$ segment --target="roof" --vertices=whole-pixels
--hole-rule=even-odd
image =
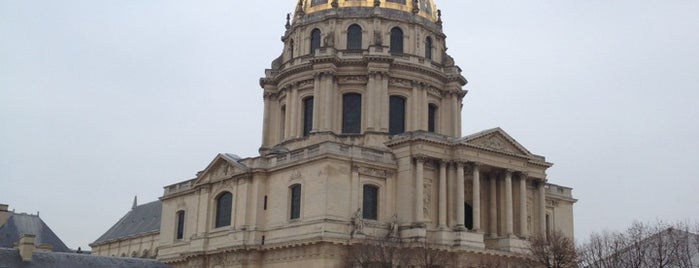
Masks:
[[[18,249],[4,249],[0,248],[0,268],[8,267],[17,268],[93,268],[98,267],[121,268],[169,268],[170,266],[154,260],[146,259],[126,258],[108,257],[83,254],[70,253],[42,252],[35,251],[32,255],[32,260],[23,262]]]
[[[162,205],[161,201],[158,200],[135,207],[124,216],[104,234],[90,245],[92,246],[133,237],[154,233],[159,233],[160,229]]]
[[[13,248],[15,244],[19,239],[20,235],[25,234],[32,234],[36,236],[35,241],[35,245],[50,244],[55,252],[72,252],[50,228],[46,224],[38,215],[34,215],[13,213],[4,225],[0,227],[0,247],[5,248]]]

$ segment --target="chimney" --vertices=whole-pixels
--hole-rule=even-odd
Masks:
[[[34,252],[35,246],[34,244],[36,236],[31,234],[22,234],[20,237],[18,244],[19,252],[21,257],[23,261],[31,261],[33,252]]]

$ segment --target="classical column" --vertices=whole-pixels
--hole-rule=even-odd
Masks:
[[[274,93],[269,92],[265,92],[263,96],[264,101],[263,120],[263,124],[262,147],[266,147],[270,146],[271,142],[270,124],[273,124],[270,122],[271,108],[271,99]]]
[[[298,91],[295,85],[291,90],[291,94],[288,98],[287,103],[287,112],[290,112],[290,120],[286,121],[289,126],[289,134],[287,137],[292,139],[297,138],[299,134],[298,128],[301,123],[299,121],[299,117],[297,112],[299,107]]]
[[[464,191],[464,163],[458,160],[456,163],[456,216],[457,214],[456,223],[456,229],[461,230],[465,230],[465,214],[464,216],[465,211],[464,202],[465,202]]]
[[[375,95],[378,88],[376,81],[377,73],[373,72],[369,74],[366,93],[367,91],[366,103],[365,107],[366,112],[362,116],[362,120],[366,122],[366,129],[371,131],[378,130],[375,127],[375,118],[377,113],[375,109],[380,107],[376,107],[376,101]]]
[[[472,163],[473,171],[473,194],[472,192],[473,198],[473,231],[480,231],[481,227],[481,221],[480,186],[480,171],[478,163]]]
[[[334,104],[333,106],[334,99],[334,95],[336,91],[336,79],[334,75],[329,74],[326,81],[327,85],[325,89],[322,92],[323,99],[317,98],[313,101],[323,101],[324,113],[320,114],[320,110],[318,110],[320,115],[323,120],[320,121],[322,126],[321,129],[323,131],[332,131],[333,128],[332,123],[333,112]]]
[[[415,158],[416,164],[416,180],[415,184],[416,188],[415,195],[416,200],[415,205],[415,223],[423,223],[424,214],[423,210],[424,204],[424,162],[427,160],[423,157],[420,156]]]
[[[546,182],[542,181],[538,183],[539,213],[539,233],[545,240],[546,236],[546,205],[545,196],[546,192],[545,187],[545,183]]]
[[[321,117],[323,113],[319,112],[322,110],[323,103],[322,99],[324,85],[324,81],[327,79],[325,73],[316,73],[314,78],[313,99],[313,114],[311,132],[318,132],[321,128]],[[302,109],[301,117],[305,117],[305,113]],[[305,121],[307,119],[303,119],[301,122]]]
[[[505,212],[506,234],[508,236],[512,236],[514,232],[513,227],[513,202],[512,179],[512,170],[507,170],[505,174]]]
[[[491,237],[498,237],[497,216],[497,174],[491,172],[489,179],[489,229]]]
[[[520,226],[520,231],[521,237],[526,239],[529,236],[527,228],[527,216],[528,212],[527,207],[527,178],[526,174],[522,173],[520,175],[519,203],[520,219],[519,218]]]
[[[440,162],[439,179],[439,219],[438,226],[441,228],[447,228],[447,162],[443,160]]]

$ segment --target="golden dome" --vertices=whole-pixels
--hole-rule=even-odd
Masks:
[[[436,22],[438,18],[436,7],[432,0],[420,0],[416,1],[410,0],[380,0],[380,7],[383,8],[394,9],[409,12],[418,11],[418,15],[428,19],[431,21]],[[328,9],[332,9],[335,1],[338,8],[347,7],[374,7],[376,0],[299,0],[298,3],[306,14]],[[414,6],[415,4],[418,10],[414,10]]]

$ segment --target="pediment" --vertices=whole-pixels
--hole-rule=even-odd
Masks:
[[[240,163],[241,158],[233,154],[222,154],[217,155],[210,163],[205,169],[197,174],[197,178],[195,184],[207,183],[221,180],[229,178],[237,174],[248,172],[248,168],[244,164]]]
[[[532,155],[525,147],[520,144],[503,130],[499,128],[495,128],[467,136],[462,139],[464,143],[481,148],[504,153],[519,155],[530,156]]]

